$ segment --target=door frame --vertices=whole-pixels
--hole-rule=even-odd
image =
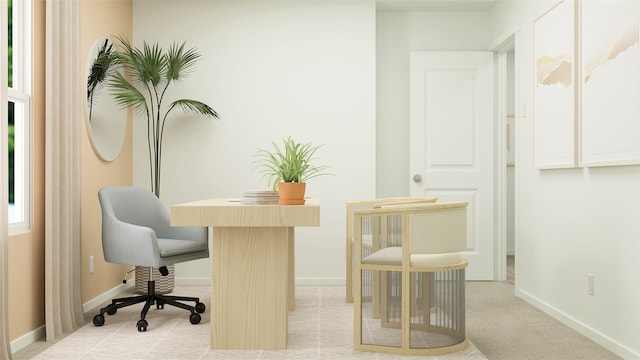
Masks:
[[[507,53],[515,48],[517,31],[511,33],[498,39],[491,48],[495,55],[494,57],[495,91],[496,120],[494,124],[495,130],[496,147],[495,156],[496,171],[495,178],[495,214],[494,218],[495,224],[494,265],[494,274],[495,280],[502,281],[506,280],[507,266],[507,180],[506,159],[506,134],[504,120],[507,116],[507,93],[508,89],[507,82]]]

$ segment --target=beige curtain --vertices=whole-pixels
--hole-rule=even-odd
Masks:
[[[79,25],[79,0],[48,0],[46,4],[46,108],[45,223],[45,313],[47,341],[55,339],[63,334],[74,330],[84,323],[81,294],[81,230],[80,135],[82,116],[82,109]]]
[[[7,61],[8,57],[7,50],[7,34],[6,30],[8,25],[7,12],[8,5],[6,0],[1,0],[0,17],[0,34],[2,34],[0,41],[0,76],[2,83],[0,86],[0,135],[0,222],[4,226],[0,226],[0,359],[11,359],[10,343],[8,325],[8,210],[8,154],[7,103],[8,99],[7,94],[7,79],[5,75],[8,74]]]

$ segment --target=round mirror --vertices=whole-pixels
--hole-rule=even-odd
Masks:
[[[90,50],[87,61],[86,82],[86,112],[85,117],[89,136],[94,149],[100,158],[107,161],[114,160],[120,152],[125,136],[127,116],[127,110],[118,105],[106,86],[112,73],[116,71],[121,71],[114,62],[116,49],[113,42],[107,38],[100,38],[95,41]]]

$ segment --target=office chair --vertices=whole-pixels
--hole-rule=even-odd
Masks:
[[[108,262],[143,267],[158,268],[162,276],[168,275],[167,265],[208,257],[209,253],[208,246],[207,229],[202,227],[170,227],[169,211],[152,192],[140,187],[130,186],[114,187],[101,188],[98,194],[102,212],[102,241],[104,258]],[[93,325],[102,326],[105,322],[104,314],[114,315],[118,309],[140,303],[144,303],[140,318],[137,324],[138,331],[143,332],[147,330],[148,324],[146,316],[151,306],[155,304],[158,309],[163,309],[165,304],[189,310],[191,324],[198,324],[201,320],[200,314],[205,311],[205,305],[195,297],[174,296],[155,294],[154,271],[149,271],[150,277],[147,283],[147,294],[138,296],[114,299],[93,318]],[[192,301],[194,306],[188,305]]]

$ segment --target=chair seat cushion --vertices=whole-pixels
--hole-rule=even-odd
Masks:
[[[189,240],[159,238],[158,242],[160,253],[161,258],[176,256],[194,253],[202,251],[206,251],[208,246],[206,242]]]
[[[438,266],[454,264],[460,262],[460,257],[458,253],[446,253],[444,254],[412,254],[410,257],[412,266]],[[402,265],[402,247],[387,247],[377,251],[363,259],[363,264],[389,265],[396,266]]]
[[[363,259],[362,262],[364,264],[389,265],[401,265],[402,261],[402,247],[388,247],[379,250],[368,256]]]
[[[441,254],[411,254],[411,266],[438,266],[451,265],[458,264],[461,260],[461,256],[457,253],[445,253]]]

